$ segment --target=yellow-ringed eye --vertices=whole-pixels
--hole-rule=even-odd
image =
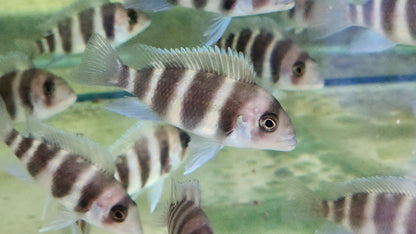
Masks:
[[[126,219],[127,215],[127,211],[126,207],[125,207],[121,205],[116,205],[114,206],[113,206],[110,212],[110,215],[113,220],[117,222],[122,222]]]
[[[43,85],[43,92],[45,96],[50,97],[54,95],[55,91],[55,83],[51,80],[46,80],[44,84]]]
[[[262,130],[268,132],[272,132],[276,130],[278,126],[278,118],[275,114],[271,113],[267,113],[262,116],[261,117],[259,121],[259,125]]]
[[[293,65],[292,70],[293,74],[298,77],[302,76],[305,72],[305,64],[303,62],[299,61],[298,61]]]

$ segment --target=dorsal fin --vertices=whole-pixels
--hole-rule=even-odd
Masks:
[[[45,33],[46,33],[50,30],[58,25],[58,23],[67,18],[79,13],[80,12],[87,9],[92,8],[98,7],[102,5],[106,4],[110,2],[109,0],[78,0],[65,7],[43,23],[38,26],[38,29]]]
[[[242,53],[238,53],[229,49],[228,50],[220,49],[216,46],[212,48],[210,47],[181,48],[175,49],[161,49],[139,44],[133,50],[134,58],[127,59],[126,63],[137,69],[151,68],[181,68],[209,72],[235,79],[244,82],[251,83],[255,83],[256,75],[253,69],[253,65]]]
[[[416,197],[416,181],[409,179],[401,177],[387,176],[377,177],[364,178],[355,180],[348,182],[336,184],[335,188],[334,198],[342,196],[347,196],[356,193],[364,192],[365,193],[383,193],[402,194],[407,196]]]
[[[183,182],[178,182],[172,179],[172,186],[171,190],[172,194],[172,202],[180,201],[184,200],[188,200],[194,201],[195,205],[199,207],[201,207],[201,193],[200,188],[199,181],[195,179],[189,181]]]
[[[2,75],[13,71],[26,70],[34,67],[33,63],[27,55],[23,53],[15,51],[16,52],[11,52],[9,53],[5,56],[0,56],[0,75]]]
[[[62,131],[43,124],[33,119],[29,119],[28,124],[28,132],[34,137],[38,139],[42,139],[48,143],[65,150],[80,156],[86,159],[100,168],[109,173],[113,175],[115,171],[115,166],[113,158],[107,149],[85,137]]]

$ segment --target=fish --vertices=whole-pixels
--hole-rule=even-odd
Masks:
[[[379,233],[416,233],[416,219],[413,212],[416,208],[416,181],[402,177],[384,176],[358,179],[347,182],[335,184],[328,189],[330,199],[322,199],[314,193],[301,185],[294,189],[295,193],[289,195],[289,201],[286,208],[282,210],[287,219],[303,220],[314,219],[327,219],[342,226],[345,231],[356,233],[374,234]],[[329,226],[321,228],[329,230]],[[297,183],[291,183],[292,186]]]
[[[30,135],[26,136],[20,133],[10,125],[10,120],[5,108],[5,104],[0,99],[0,138],[11,150],[19,160],[33,180],[63,207],[50,224],[43,227],[41,231],[57,230],[73,224],[78,220],[84,220],[88,223],[114,233],[143,233],[136,204],[131,199],[120,183],[113,178],[110,165],[98,162],[106,160],[106,151],[101,149],[98,144],[92,142],[86,138],[76,137],[40,124],[34,124],[29,121],[29,129]],[[77,149],[68,150],[76,145]]]
[[[163,185],[166,178],[179,168],[186,158],[191,138],[189,134],[182,130],[173,126],[163,123],[160,124],[147,121],[140,121],[128,131],[111,147],[110,151],[114,154],[118,155],[115,162],[116,168],[114,176],[122,185],[134,201],[145,188],[148,192],[148,197],[151,212],[154,211],[162,195]]]
[[[41,120],[49,118],[65,110],[72,105],[76,101],[77,95],[64,79],[46,70],[34,67],[29,58],[24,54],[18,52],[14,52],[0,58],[0,72],[3,74],[0,78],[0,95],[6,105],[6,109],[13,122],[21,122],[25,121],[27,116]]]
[[[288,115],[277,100],[268,92],[255,84],[256,75],[250,62],[240,53],[207,47],[164,50],[143,45],[139,45],[131,51],[135,56],[132,68],[125,65],[105,39],[96,33],[90,41],[84,54],[81,63],[72,76],[77,82],[88,85],[114,86],[122,88],[136,96],[139,102],[135,105],[120,106],[119,113],[136,111],[137,119],[147,115],[155,114],[162,120],[195,135],[202,137],[204,142],[212,145],[204,148],[208,150],[195,157],[197,162],[200,158],[204,163],[211,158],[224,146],[289,151],[293,150],[297,144],[294,127]]]
[[[323,88],[324,80],[320,77],[318,67],[309,54],[290,39],[286,37],[278,30],[278,26],[272,19],[266,18],[261,18],[251,17],[247,19],[237,19],[233,20],[222,37],[218,41],[216,44],[219,48],[230,48],[246,55],[253,64],[256,73],[258,77],[257,84],[274,94],[278,89],[288,90],[311,89]]]
[[[410,45],[416,45],[416,24],[414,19],[416,19],[416,2],[409,0],[366,0],[362,1],[344,0],[339,1],[317,0],[297,0],[295,7],[288,12],[282,13],[285,19],[291,20],[298,29],[305,28],[311,29],[310,35],[314,38],[322,38],[352,26],[357,26],[369,29],[358,32],[351,42],[352,52],[359,52],[360,48],[363,52],[379,52],[391,48],[397,44]]]
[[[201,203],[201,193],[198,179],[181,184],[176,182],[172,182],[172,196],[166,219],[169,234],[183,234],[196,233],[213,234],[214,231],[205,212],[202,210]]]
[[[284,11],[294,7],[294,0],[179,0],[125,0],[125,6],[145,10],[161,11],[170,9],[175,6],[179,6],[214,13],[212,18],[208,24],[209,26],[205,31],[204,36],[206,39],[202,44],[209,45],[214,43],[219,39],[226,29],[231,20],[232,17],[248,16],[252,15],[263,14],[278,11]]]
[[[22,51],[26,51],[34,57],[38,56],[42,54],[53,53],[57,56],[61,56],[73,54],[79,54],[83,52],[90,37],[94,32],[105,36],[110,42],[112,46],[117,47],[124,43],[148,28],[151,23],[150,18],[143,12],[139,10],[129,9],[124,8],[120,3],[111,3],[105,0],[95,0],[89,1],[79,0],[65,8],[39,27],[44,32],[44,36],[34,42],[25,42],[19,39],[16,44],[20,45]]]

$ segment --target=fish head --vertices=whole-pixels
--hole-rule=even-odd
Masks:
[[[292,44],[289,50],[284,57],[280,62],[282,64],[274,64],[273,66],[280,67],[279,74],[279,78],[274,79],[272,80],[276,80],[275,89],[292,90],[309,90],[322,88],[324,84],[324,80],[320,75],[319,68],[315,61],[310,57],[308,53],[295,44]]]
[[[295,1],[293,0],[243,0],[238,2],[238,4],[237,8],[244,13],[241,15],[250,15],[263,14],[272,12],[285,11],[290,9],[294,7],[295,5]]]
[[[106,190],[92,205],[86,214],[85,220],[94,225],[112,233],[121,233],[142,234],[143,232],[137,207],[134,201],[129,197],[121,186],[115,186],[114,188]]]
[[[118,46],[122,44],[143,31],[150,25],[151,21],[149,17],[143,12],[139,10],[132,9],[128,9],[124,8],[121,4],[115,4],[117,5],[114,18],[114,37],[113,46]]]
[[[265,90],[257,86],[258,93],[255,96],[251,97],[249,101],[241,108],[235,121],[235,125],[231,133],[229,133],[228,138],[230,145],[243,148],[252,148],[273,150],[280,151],[291,151],[296,147],[297,141],[294,127],[288,115],[277,100],[269,93]]]
[[[63,111],[73,104],[76,100],[77,96],[71,87],[61,78],[45,70],[41,69],[32,69],[33,79],[30,85],[30,94],[31,102],[33,106],[33,117],[40,119],[45,119],[57,114]]]

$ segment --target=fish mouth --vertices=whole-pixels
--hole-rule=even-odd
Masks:
[[[297,141],[295,136],[292,137],[284,140],[283,140],[279,142],[279,150],[282,151],[291,151],[295,149],[297,144]]]

